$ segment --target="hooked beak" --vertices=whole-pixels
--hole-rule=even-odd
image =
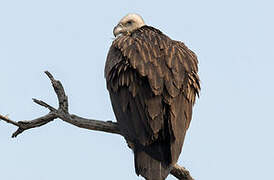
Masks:
[[[117,36],[123,32],[123,29],[121,24],[118,24],[118,25],[114,27],[113,31],[113,35],[116,37]]]

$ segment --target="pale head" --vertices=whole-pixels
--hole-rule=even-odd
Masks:
[[[139,15],[137,14],[131,13],[129,14],[128,14],[120,20],[118,24],[114,27],[113,32],[113,33],[115,37],[121,35],[129,34],[135,30],[145,25],[143,18]]]

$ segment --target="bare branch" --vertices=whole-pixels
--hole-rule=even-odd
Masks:
[[[63,120],[78,127],[87,129],[92,130],[107,132],[107,133],[120,134],[120,130],[118,128],[118,124],[114,122],[110,121],[105,121],[107,122],[96,120],[83,118],[76,115],[70,115],[68,119],[68,117],[59,117]]]
[[[71,114],[69,114],[68,109],[68,99],[66,95],[63,87],[60,81],[54,79],[51,73],[47,71],[44,71],[49,78],[51,82],[58,99],[59,105],[58,109],[55,108],[49,105],[46,102],[32,98],[35,103],[46,108],[50,111],[47,115],[28,121],[20,121],[16,122],[10,119],[6,116],[0,115],[0,119],[6,122],[14,125],[19,128],[12,134],[13,139],[26,130],[33,128],[39,127],[48,123],[52,121],[57,118],[59,118],[66,122],[74,125],[78,127],[82,128],[110,133],[122,135],[121,134],[117,123],[110,121],[101,121],[92,119],[88,119]],[[179,166],[180,165],[175,164],[170,173],[178,179],[181,180],[194,180],[190,175],[189,171],[184,168]]]

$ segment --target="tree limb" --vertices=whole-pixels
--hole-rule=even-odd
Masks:
[[[54,77],[47,71],[44,72],[49,78],[51,82],[58,99],[59,105],[58,109],[55,108],[49,105],[45,102],[41,100],[33,99],[35,103],[46,108],[50,111],[47,115],[28,121],[19,121],[17,122],[10,119],[6,116],[0,115],[0,119],[6,122],[14,125],[18,127],[18,128],[12,135],[13,138],[17,137],[20,134],[29,129],[39,127],[48,123],[52,121],[57,118],[59,118],[66,122],[74,125],[78,127],[87,129],[92,130],[101,131],[109,133],[117,134],[121,135],[119,128],[117,123],[110,121],[101,121],[92,119],[88,119],[71,114],[69,114],[68,109],[68,99],[66,95],[63,87],[60,81],[54,79]],[[194,180],[190,175],[189,171],[183,167],[179,166],[180,165],[175,164],[170,173],[178,179],[181,180]]]

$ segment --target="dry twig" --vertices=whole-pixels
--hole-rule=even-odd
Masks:
[[[58,99],[59,105],[58,109],[55,108],[49,105],[45,102],[41,100],[33,99],[35,103],[46,108],[50,111],[47,115],[28,121],[19,121],[17,122],[10,119],[6,116],[0,115],[0,119],[6,122],[14,125],[18,127],[18,128],[12,135],[13,138],[17,137],[20,134],[29,129],[38,127],[46,124],[52,121],[57,118],[59,118],[66,122],[74,125],[78,127],[93,130],[101,131],[121,135],[118,127],[117,123],[110,121],[101,121],[92,119],[88,119],[71,114],[69,114],[68,109],[68,99],[66,95],[63,87],[60,81],[54,79],[54,77],[47,71],[45,71],[46,75],[48,76],[51,81],[53,87]],[[188,170],[176,164],[173,168],[170,173],[178,179],[181,180],[194,180],[190,175]]]

